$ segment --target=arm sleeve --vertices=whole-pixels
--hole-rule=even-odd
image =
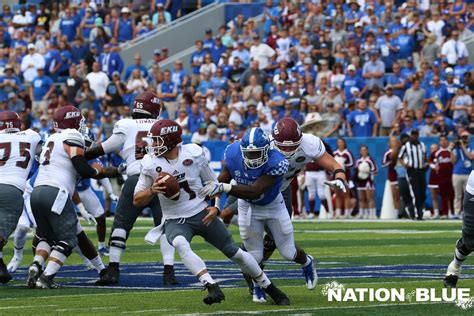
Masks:
[[[111,194],[113,194],[113,190],[112,185],[109,179],[108,178],[105,178],[98,180],[100,184],[104,187],[105,191],[110,195]]]
[[[91,167],[88,163],[84,156],[74,156],[71,160],[73,165],[75,169],[79,174],[82,178],[91,178],[97,175],[97,170]]]
[[[201,156],[199,156],[200,174],[201,179],[204,183],[210,181],[217,181],[217,177],[213,170],[211,169],[207,159],[205,156],[205,153],[203,149],[202,152]]]
[[[102,144],[103,149],[106,154],[109,153],[119,150],[125,142],[126,136],[123,132],[117,133],[114,130],[114,134],[113,134],[104,142]]]
[[[142,191],[146,190],[152,186],[154,181],[152,177],[144,173],[140,173],[139,179],[137,183],[135,188],[134,193],[135,194]]]

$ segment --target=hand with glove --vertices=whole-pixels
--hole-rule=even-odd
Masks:
[[[119,197],[114,194],[115,193],[111,193],[109,196],[111,201],[116,202],[118,201]]]
[[[92,224],[96,226],[97,224],[97,222],[95,218],[89,213],[88,213],[83,204],[84,203],[78,203],[77,206],[79,210],[82,217],[87,221],[89,225],[93,225]]]
[[[213,197],[223,192],[227,193],[231,190],[232,186],[231,184],[216,182],[218,181],[210,181],[205,183],[205,186],[200,189],[198,193],[200,198],[205,198],[208,196],[212,198]]]
[[[119,173],[122,175],[126,174],[127,167],[127,163],[121,163],[117,168]]]
[[[335,179],[331,181],[325,181],[324,183],[332,188],[336,190],[342,190],[345,194],[346,190],[346,186],[343,180],[341,179]]]

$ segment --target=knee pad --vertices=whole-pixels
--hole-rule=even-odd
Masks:
[[[463,238],[461,238],[457,241],[456,246],[456,247],[461,254],[465,256],[469,255],[473,250],[474,249],[469,248],[464,242]]]
[[[68,257],[71,253],[73,249],[73,247],[68,243],[64,241],[59,241],[59,242],[55,244],[52,248],[56,251],[63,254],[64,256]]]
[[[270,234],[266,234],[264,237],[264,251],[268,252],[272,252],[276,249],[276,245],[273,236]]]
[[[286,259],[287,260],[292,261],[295,259],[297,252],[297,251],[296,247],[294,243],[285,242],[278,248],[280,255]]]
[[[179,252],[184,251],[191,248],[189,243],[184,236],[178,235],[180,236],[175,237],[172,242],[173,247],[179,251]]]
[[[113,230],[110,237],[109,244],[111,247],[115,247],[119,248],[124,249],[126,248],[127,232],[123,229],[119,228]]]

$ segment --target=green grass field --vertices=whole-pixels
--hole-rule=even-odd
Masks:
[[[455,243],[460,234],[461,221],[388,222],[328,221],[322,222],[294,222],[296,242],[315,257],[321,272],[317,288],[313,291],[306,290],[298,265],[283,262],[277,253],[273,259],[279,260],[268,265],[268,270],[278,269],[275,282],[289,295],[293,305],[286,307],[273,306],[270,302],[262,304],[253,303],[242,281],[236,282],[233,287],[223,289],[227,299],[220,304],[207,306],[202,303],[205,292],[196,288],[164,289],[158,285],[157,289],[99,288],[91,286],[69,287],[58,290],[29,290],[24,285],[24,271],[15,275],[15,280],[8,285],[0,286],[0,315],[85,314],[89,315],[116,314],[147,314],[151,315],[188,314],[254,314],[258,313],[277,314],[366,315],[472,315],[473,309],[465,311],[451,303],[427,303],[331,302],[322,294],[322,287],[329,282],[336,281],[348,287],[393,288],[404,288],[408,292],[418,287],[441,288],[445,268],[452,258]],[[128,247],[123,256],[123,263],[152,263],[161,260],[158,248],[145,244],[143,238],[152,224],[148,219],[140,219],[127,243]],[[192,247],[204,260],[225,260],[224,256],[199,238],[194,238]],[[473,258],[469,258],[463,271],[466,276],[459,281],[458,287],[470,288],[474,297]],[[12,258],[12,241],[4,251],[5,262]],[[193,280],[189,273],[181,269],[177,276],[181,280]],[[66,265],[77,265],[81,263],[80,257],[73,254]],[[161,274],[145,276],[152,284],[155,277],[157,283],[161,283]],[[23,265],[27,266],[32,258],[29,249],[25,254]],[[236,267],[224,265],[222,269],[231,269],[227,272],[238,274]],[[237,227],[231,227],[234,238],[239,240]],[[88,228],[88,235],[95,241],[97,236]],[[62,278],[60,273],[57,281],[67,284],[68,279]],[[218,274],[220,270],[213,267],[209,268],[212,274]],[[287,279],[285,271],[291,271],[293,278]],[[141,287],[138,281],[134,286]]]

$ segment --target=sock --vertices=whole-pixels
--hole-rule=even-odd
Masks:
[[[370,217],[376,218],[376,209],[374,208],[370,208]]]
[[[51,247],[48,243],[44,241],[40,241],[36,247],[36,250],[35,255],[33,261],[34,261],[38,262],[44,269],[45,262],[51,252]]]
[[[100,256],[98,256],[95,258],[90,260],[90,262],[98,272],[99,272],[106,268],[105,267],[102,261]]]
[[[162,253],[163,259],[163,263],[165,266],[168,265],[173,266],[174,264],[174,254],[175,248],[171,245],[169,243],[167,239],[165,234],[163,234],[160,238],[160,248]]]
[[[173,246],[175,247],[179,254],[183,263],[186,267],[192,274],[197,275],[204,270],[208,270],[203,260],[193,252],[188,241],[181,235],[174,238],[173,242]]]
[[[434,216],[439,216],[439,210],[438,209],[434,209]]]
[[[199,281],[204,285],[209,284],[214,284],[216,283],[212,278],[208,272],[205,273],[199,277]]]
[[[105,248],[105,242],[98,242],[98,249]]]
[[[121,255],[124,249],[113,246],[110,246],[109,253],[109,262],[118,263],[120,262]]]
[[[341,215],[341,209],[340,208],[336,208],[336,217],[342,216]]]
[[[464,261],[467,257],[467,255],[465,255],[461,254],[459,250],[456,248],[455,250],[454,261],[456,265],[461,266]]]
[[[110,239],[109,260],[110,263],[119,263],[121,258],[122,252],[124,251],[126,243],[127,233],[124,229],[114,229],[112,232]]]
[[[53,275],[57,273],[61,267],[65,262],[67,258],[64,254],[54,249],[51,253],[47,266],[43,274],[46,276]],[[53,262],[52,258],[53,259],[55,260]]]
[[[369,209],[364,208],[363,211],[364,217],[368,217],[369,213]]]
[[[243,273],[248,275],[257,282],[258,286],[265,288],[269,286],[271,282],[258,264],[256,260],[247,252],[246,252],[241,249],[239,249],[234,256],[230,258],[233,261],[239,265]]]
[[[346,210],[346,215],[345,213],[346,217],[348,217],[352,215],[353,209],[351,208],[347,209]]]
[[[260,287],[265,289],[266,288],[271,284],[271,282],[265,273],[262,271],[261,275],[253,279],[255,280],[255,281]]]

